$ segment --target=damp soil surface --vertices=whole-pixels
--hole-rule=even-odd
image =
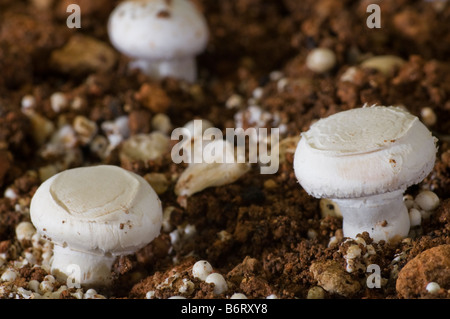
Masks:
[[[170,78],[155,80],[128,68],[129,59],[111,46],[107,33],[107,20],[117,1],[77,1],[81,8],[81,28],[70,29],[66,26],[68,1],[22,1],[0,0],[0,297],[5,298],[138,298],[229,298],[237,292],[249,298],[356,298],[450,298],[450,60],[450,2],[404,0],[381,2],[381,28],[369,29],[366,24],[368,1],[298,0],[247,0],[225,1],[194,0],[208,21],[210,36],[207,49],[198,58],[198,81],[189,83]],[[440,199],[438,208],[422,213],[420,224],[412,227],[408,237],[396,243],[375,242],[365,233],[353,239],[343,237],[342,220],[333,205],[311,197],[300,186],[293,172],[293,156],[299,135],[318,119],[366,104],[402,106],[421,119],[438,139],[438,152],[433,172],[421,183],[406,190],[411,200],[424,189],[433,191]],[[29,207],[34,192],[45,179],[65,169],[98,164],[117,165],[143,176],[156,188],[165,210],[165,223],[158,238],[134,254],[117,258],[112,271],[114,283],[109,289],[96,288],[97,294],[88,294],[85,288],[67,287],[65,282],[52,282],[48,265],[52,252],[52,246],[37,235],[17,231],[19,225],[30,221]],[[262,174],[257,163],[238,180],[223,186],[207,188],[186,198],[177,197],[174,191],[177,180],[187,165],[174,163],[169,149],[150,159],[123,156],[122,145],[133,136],[161,131],[169,137],[172,130],[194,119],[205,119],[224,132],[240,123],[245,127],[280,128],[280,166],[275,174]],[[335,67],[328,72],[319,74],[307,69],[306,56],[316,47],[330,48],[336,55]],[[214,294],[214,284],[193,277],[192,266],[204,259],[227,281],[228,290]],[[362,67],[360,62],[379,55],[392,55],[403,59],[403,63],[391,67],[388,72]],[[373,281],[371,265],[376,265],[379,272],[379,284]],[[425,287],[432,281],[441,288],[430,292]],[[127,119],[124,131],[118,119]]]

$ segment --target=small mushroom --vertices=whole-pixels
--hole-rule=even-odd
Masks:
[[[192,83],[197,79],[196,56],[205,50],[209,36],[209,31],[205,18],[191,1],[183,0],[137,0],[121,2],[111,13],[108,24],[108,31],[111,43],[121,52],[134,60],[130,65],[131,68],[137,68],[152,78],[159,79],[166,77],[172,77],[185,80]]]
[[[339,207],[343,217],[343,236],[355,238],[358,233],[368,232],[375,241],[400,239],[407,236],[410,228],[408,211],[403,200],[403,194],[407,187],[421,182],[431,171],[434,165],[436,154],[436,139],[418,118],[398,107],[373,106],[354,109],[338,113],[315,123],[304,133],[297,147],[294,159],[295,174],[301,185],[309,194],[317,198],[331,198]]]
[[[142,177],[116,166],[101,165],[97,166],[77,168],[64,171],[50,178],[39,187],[32,199],[30,209],[31,221],[42,236],[54,244],[53,259],[51,267],[52,272],[59,280],[66,280],[69,276],[84,286],[108,286],[111,282],[111,268],[117,256],[132,254],[150,242],[159,235],[162,223],[162,204],[152,188]]]

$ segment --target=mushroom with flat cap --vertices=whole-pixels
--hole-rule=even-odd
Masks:
[[[407,236],[410,228],[410,223],[407,209],[403,201],[403,193],[409,186],[419,183],[430,173],[434,165],[436,154],[436,140],[432,134],[418,118],[398,107],[373,106],[354,109],[338,113],[315,122],[307,132],[303,133],[294,157],[294,168],[296,176],[304,190],[316,198],[331,198],[339,207],[343,217],[343,236],[355,238],[358,233],[368,232],[375,241],[393,241]]]
[[[37,190],[31,201],[30,210],[31,220],[39,233],[54,244],[53,259],[50,271],[61,280],[66,280],[69,276],[83,286],[108,286],[111,282],[111,268],[117,256],[132,254],[149,243],[159,235],[162,223],[162,205],[154,190],[142,177],[116,166],[100,165],[101,166],[84,167],[66,170],[46,180]],[[72,276],[75,270],[77,276]]]
[[[209,36],[209,32],[206,20],[202,14],[190,0],[130,0],[121,2],[111,13],[108,23],[108,31],[111,43],[121,52],[134,60],[129,67],[139,69],[147,75],[156,79],[167,77],[172,77],[185,80],[193,83],[197,77],[196,56],[205,50]]]

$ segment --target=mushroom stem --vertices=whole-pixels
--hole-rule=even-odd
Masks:
[[[355,238],[357,234],[366,231],[377,242],[381,240],[392,241],[406,237],[408,235],[410,227],[410,222],[407,208],[404,203],[403,198],[403,189],[383,194],[357,198],[343,199],[332,199],[340,208],[343,218],[343,232],[345,237]]]
[[[55,245],[53,251],[53,259],[51,269],[52,274],[60,281],[70,281],[70,284],[75,285],[81,285],[84,287],[91,287],[106,286],[110,284],[112,280],[111,273],[111,269],[116,257],[112,256],[97,255],[73,250],[67,247],[63,247],[59,245]]]
[[[166,77],[172,77],[185,80],[191,83],[196,81],[197,77],[197,68],[196,61],[195,57],[186,57],[182,58],[167,60],[157,60],[141,59],[135,60],[130,62],[130,69],[138,69],[150,77],[156,79],[162,79]]]

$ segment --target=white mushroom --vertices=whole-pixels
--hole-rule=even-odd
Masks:
[[[111,268],[117,256],[131,254],[147,244],[159,235],[162,222],[162,204],[152,188],[142,177],[116,166],[102,165],[67,170],[50,178],[39,187],[32,199],[30,209],[31,220],[39,233],[54,244],[52,272],[58,279],[65,280],[70,276],[84,286],[107,286],[111,281]]]
[[[410,226],[408,211],[403,200],[403,194],[406,188],[423,180],[431,171],[434,165],[436,154],[436,140],[428,129],[414,116],[400,108],[375,106],[355,109],[339,113],[318,121],[307,132],[303,133],[295,154],[294,163],[295,174],[303,188],[311,195],[317,198],[331,198],[339,207],[343,216],[343,236],[355,238],[357,234],[367,231],[375,241],[390,240],[407,236]]]
[[[159,79],[170,76],[191,82],[195,81],[197,76],[196,61],[196,56],[205,50],[209,36],[208,26],[204,17],[191,1],[183,0],[136,0],[121,2],[111,14],[108,24],[108,31],[111,42],[122,53],[134,59],[130,66],[141,70],[148,75],[154,78]]]

